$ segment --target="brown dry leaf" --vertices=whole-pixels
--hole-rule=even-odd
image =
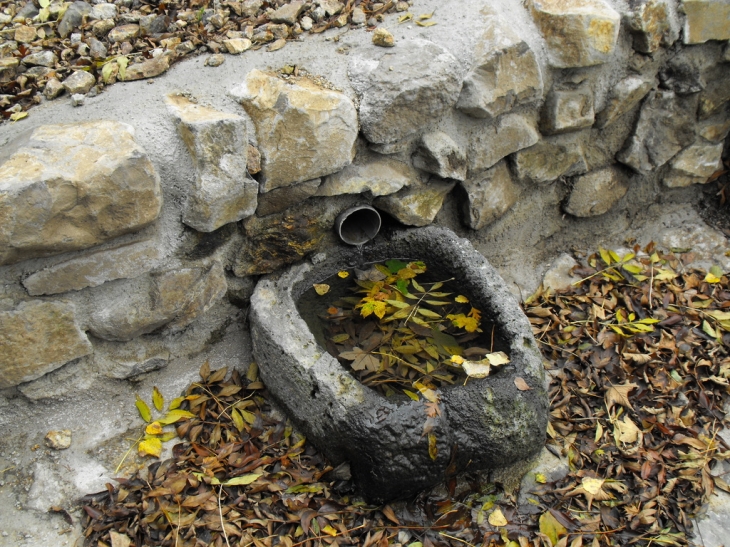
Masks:
[[[546,511],[539,517],[539,527],[540,533],[544,534],[550,541],[553,546],[557,545],[560,537],[567,535],[567,529],[559,522],[555,518],[550,511]]]
[[[622,420],[616,420],[614,423],[614,436],[617,446],[620,446],[620,443],[629,443],[629,444],[637,442],[641,433],[640,429],[636,425],[628,416],[624,416]]]
[[[630,391],[638,387],[638,385],[634,383],[626,383],[622,385],[611,385],[605,393],[605,401],[608,412],[611,410],[614,404],[619,404],[629,409],[634,410],[628,398],[628,395]]]
[[[518,390],[523,391],[531,390],[532,389],[526,382],[523,378],[519,377],[515,377],[514,382],[514,383]]]
[[[383,514],[386,518],[392,522],[397,525],[401,525],[395,514],[393,510],[389,505],[385,505],[381,510]]]
[[[114,530],[110,530],[111,547],[130,547],[131,543],[131,539],[125,534],[120,534]]]

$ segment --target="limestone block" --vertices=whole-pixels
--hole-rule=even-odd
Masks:
[[[531,122],[522,116],[515,114],[507,114],[500,117],[496,123],[486,127],[472,138],[468,154],[469,170],[475,172],[489,168],[508,155],[536,144],[540,139],[538,131]]]
[[[605,0],[531,0],[529,6],[534,20],[547,43],[550,65],[559,68],[584,67],[604,63],[611,57],[617,42],[620,24],[620,16]]]
[[[159,178],[144,150],[135,142],[133,127],[114,121],[94,121],[83,123],[42,126],[31,132],[0,167],[0,265],[31,258],[87,248],[121,235],[139,230],[151,224],[158,216],[162,200]]]
[[[372,205],[390,214],[403,224],[411,226],[425,226],[431,224],[442,207],[445,198],[455,185],[455,182],[432,180],[425,185],[416,187],[406,188],[394,194],[377,198]]]
[[[712,142],[721,142],[727,137],[730,132],[730,116],[726,117],[719,117],[719,119],[713,119],[706,122],[699,128],[699,135],[706,140]]]
[[[379,156],[378,154],[364,152],[359,154],[354,163],[339,172],[325,178],[317,193],[318,196],[331,196],[345,194],[360,194],[367,191],[375,197],[393,194],[405,187],[420,183],[421,179],[417,170],[409,165],[392,158]]]
[[[183,215],[183,222],[199,231],[210,232],[226,224],[240,220],[255,213],[257,205],[258,183],[247,175],[248,138],[244,119],[238,115],[230,114],[196,104],[179,95],[169,95],[166,99],[168,107],[175,119],[178,130],[192,157],[196,172],[196,181]]]
[[[700,93],[698,114],[701,120],[706,119],[717,112],[730,101],[730,67],[726,64],[719,64],[712,67],[704,73],[705,89]]]
[[[683,149],[670,163],[670,169],[663,181],[666,186],[671,188],[688,186],[694,184],[703,184],[707,182],[709,177],[717,171],[722,168],[722,155],[723,143],[714,144],[698,143]]]
[[[587,170],[587,166],[582,147],[578,144],[569,142],[565,143],[556,141],[552,139],[545,139],[530,147],[517,152],[511,156],[515,171],[518,179],[539,184],[549,183],[565,175],[578,174]]]
[[[633,46],[635,50],[644,53],[654,53],[663,45],[667,47],[672,45],[679,37],[679,24],[675,13],[668,0],[630,0],[630,9],[625,18],[633,38]]]
[[[605,107],[596,117],[596,126],[599,128],[607,127],[638,104],[648,93],[652,87],[651,82],[644,81],[641,77],[633,75],[625,78],[616,84],[612,91]]]
[[[358,130],[357,113],[351,100],[342,93],[321,87],[307,78],[285,80],[258,70],[252,70],[247,76],[245,82],[230,92],[233,97],[239,100],[254,123],[260,152],[262,156],[261,191],[266,192],[273,189],[321,177],[335,172],[350,164],[354,156],[354,145]]]
[[[573,182],[573,187],[564,208],[566,212],[578,217],[588,217],[601,215],[608,211],[628,190],[628,185],[622,173],[616,167],[610,166],[576,177]]]
[[[475,67],[464,79],[463,86],[456,107],[466,114],[480,118],[488,118],[495,117],[510,110],[515,106],[532,102],[542,97],[543,85],[541,70],[534,53],[526,42],[519,37],[507,24],[494,17],[489,17],[487,24],[487,28],[477,46]]]
[[[111,299],[100,304],[90,317],[90,331],[97,337],[112,341],[125,341],[154,331],[164,326],[170,333],[182,330],[198,316],[202,314],[226,293],[226,281],[222,265],[216,261],[210,268],[194,267],[174,269],[148,276],[120,286]]]
[[[23,284],[31,296],[54,294],[96,286],[112,280],[136,277],[154,268],[162,256],[162,251],[157,241],[146,241],[139,243],[127,244],[86,254],[60,263],[35,273],[26,278]]]
[[[36,379],[72,360],[91,353],[92,347],[87,337],[77,324],[75,307],[70,303],[39,301],[25,301],[12,311],[0,312],[0,388],[5,388]]]
[[[62,82],[64,87],[69,94],[86,94],[96,82],[94,76],[87,72],[79,70],[80,71],[76,71]]]
[[[308,198],[316,195],[319,188],[322,182],[322,178],[319,178],[283,188],[279,188],[259,195],[256,215],[261,217],[276,213],[282,212],[289,208],[301,203]]]
[[[706,42],[710,40],[730,40],[730,0],[682,0],[682,8],[686,15],[683,34],[684,44],[697,44]]]
[[[545,273],[543,277],[542,284],[545,289],[549,289],[554,291],[565,290],[571,288],[572,284],[580,280],[580,276],[573,273],[573,269],[580,265],[570,254],[563,253],[550,263],[549,269]]]
[[[360,121],[363,133],[367,140],[374,143],[390,143],[402,140],[420,131],[437,119],[457,102],[462,82],[460,64],[446,49],[427,40],[418,38],[402,42],[376,60],[370,57],[356,57],[350,63],[348,73],[352,85],[360,98]]]
[[[646,174],[663,165],[681,150],[694,141],[694,109],[688,106],[688,102],[670,91],[657,90],[651,92],[643,104],[640,115],[633,133],[616,157],[621,162],[640,173]]]
[[[303,0],[296,0],[292,2],[284,5],[270,14],[269,19],[275,23],[285,23],[289,25],[293,25],[297,22],[299,14],[304,10],[305,4]]]
[[[462,185],[467,195],[467,199],[464,204],[464,217],[468,226],[474,230],[478,230],[490,224],[507,212],[516,202],[520,194],[520,187],[514,183],[506,160],[503,160],[491,168],[463,181]]]
[[[582,86],[576,89],[566,90],[552,90],[548,96],[542,111],[541,120],[541,132],[548,135],[557,134],[581,129],[592,126],[595,119],[593,90],[586,86]]]
[[[175,57],[170,51],[156,57],[144,61],[140,63],[136,63],[129,66],[126,71],[123,81],[133,81],[143,79],[156,77],[165,72],[169,69],[171,59]]]
[[[456,142],[447,134],[438,131],[423,135],[416,150],[413,160],[413,164],[416,168],[438,176],[442,178],[449,178],[462,181],[466,179],[467,169],[466,154]]]

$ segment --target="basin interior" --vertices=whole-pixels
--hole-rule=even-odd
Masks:
[[[345,279],[336,273],[323,279],[317,280],[317,284],[326,284],[330,289],[323,295],[318,294],[313,285],[308,287],[296,300],[297,309],[319,346],[334,357],[338,357],[338,353],[333,347],[332,342],[328,342],[326,333],[328,308],[340,305],[342,298],[355,296],[356,285],[354,279],[358,272],[369,271],[376,262],[363,262],[354,267],[342,268],[349,274]],[[417,276],[417,282],[425,286],[440,281],[444,281],[444,286],[438,290],[451,293],[451,296],[462,295],[468,298],[470,304],[483,312],[480,324],[480,332],[475,332],[472,336],[464,331],[462,337],[467,337],[463,342],[457,337],[459,344],[463,349],[479,347],[487,349],[491,352],[499,351],[509,353],[509,346],[500,330],[497,319],[489,311],[489,303],[476,298],[468,289],[468,284],[456,274],[436,266]],[[465,373],[456,367],[451,367],[449,371],[457,377],[454,385],[460,384],[467,380]],[[399,391],[392,391],[389,395],[395,398],[406,397]],[[443,384],[436,380],[431,383],[440,388],[448,388],[450,384]],[[345,369],[359,381],[357,372],[344,365]],[[407,262],[421,259],[397,257],[400,261]],[[494,368],[491,375],[499,375],[499,368]],[[389,258],[376,263],[384,263]]]

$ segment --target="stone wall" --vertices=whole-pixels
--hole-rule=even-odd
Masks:
[[[16,125],[0,127],[0,273],[0,387],[38,399],[81,386],[80,377],[129,378],[164,366],[173,358],[201,351],[244,309],[257,277],[337,245],[332,228],[337,213],[354,204],[370,203],[398,225],[419,226],[448,221],[444,203],[458,213],[462,227],[495,247],[537,247],[561,230],[558,224],[545,225],[546,216],[598,227],[606,219],[639,214],[653,204],[690,199],[718,168],[730,125],[730,2],[726,0],[529,0],[504,0],[495,3],[459,2],[458,9],[436,11],[437,27],[400,29],[395,19],[385,21],[396,33],[394,48],[375,47],[364,30],[349,44],[317,42],[317,60],[307,44],[290,44],[285,53],[248,52],[253,60],[226,63],[239,82],[220,93],[201,93],[208,83],[185,86],[183,78],[165,92],[123,84],[143,107],[128,116],[87,103],[90,122],[56,100]],[[156,104],[153,115],[144,113],[146,101]]]

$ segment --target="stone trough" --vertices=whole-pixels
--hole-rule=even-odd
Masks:
[[[443,228],[428,227],[397,232],[388,238],[380,237],[359,250],[344,245],[330,249],[320,262],[300,262],[284,272],[263,278],[257,285],[251,301],[251,327],[254,352],[263,379],[269,390],[310,440],[336,464],[348,461],[355,480],[369,499],[377,501],[408,497],[458,472],[500,468],[537,454],[544,442],[548,408],[541,357],[529,323],[498,273],[468,241]],[[387,398],[360,383],[319,345],[296,305],[305,290],[343,269],[392,258],[409,258],[426,260],[430,270],[445,272],[456,277],[455,285],[496,324],[496,339],[504,347],[512,362],[488,377],[439,389],[442,411],[434,430],[438,451],[435,460],[429,456],[428,441],[422,430],[427,417],[423,401]],[[525,380],[531,389],[522,391],[515,386],[517,376]]]

